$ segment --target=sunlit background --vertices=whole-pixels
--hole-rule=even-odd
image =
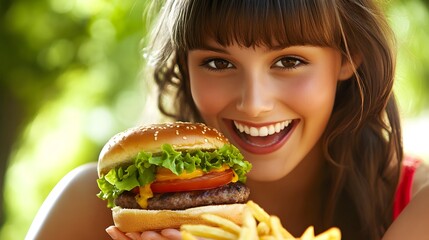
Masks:
[[[36,212],[51,189],[68,171],[81,164],[97,160],[101,146],[115,133],[137,124],[156,121],[153,114],[146,114],[156,110],[155,103],[144,101],[148,92],[144,81],[145,75],[140,73],[144,62],[141,52],[147,26],[143,13],[147,0],[2,0],[0,9],[0,163],[0,239],[7,240],[23,239]],[[397,81],[395,86],[404,120],[404,144],[407,152],[429,160],[429,147],[426,140],[429,135],[429,59],[429,13],[429,1],[419,0],[390,0],[385,3],[385,9],[398,38],[399,50]]]

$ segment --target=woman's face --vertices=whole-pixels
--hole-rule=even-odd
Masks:
[[[246,48],[236,45],[224,47],[211,41],[205,48],[191,50],[188,55],[188,64],[192,96],[201,115],[207,124],[220,130],[235,145],[240,148],[246,159],[253,164],[253,168],[249,175],[251,179],[262,181],[270,181],[277,180],[285,176],[295,168],[305,157],[309,155],[321,136],[329,120],[333,107],[337,81],[346,78],[339,52],[332,49],[310,46],[294,46],[286,48],[269,49],[265,47],[256,47]]]

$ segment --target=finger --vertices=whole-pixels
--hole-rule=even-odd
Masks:
[[[142,238],[140,233],[132,232],[124,234],[130,238],[130,239],[135,240],[141,240]]]
[[[162,235],[156,232],[152,231],[145,231],[147,232],[143,232],[140,236],[141,236],[141,239],[148,240],[167,240],[169,239],[162,236]]]
[[[181,234],[179,230],[177,229],[165,229],[161,231],[161,235],[166,237],[167,238],[171,240],[181,240]]]
[[[129,238],[117,228],[114,226],[110,226],[105,230],[113,240],[130,240],[130,238]]]

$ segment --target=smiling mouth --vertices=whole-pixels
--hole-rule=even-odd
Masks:
[[[233,121],[234,128],[236,135],[236,139],[239,145],[248,151],[255,153],[265,153],[277,150],[286,140],[291,130],[292,130],[299,120],[287,120],[275,123],[262,126],[253,126],[237,121]]]

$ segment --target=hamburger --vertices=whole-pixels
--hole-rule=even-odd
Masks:
[[[97,182],[100,189],[99,198],[107,201],[107,206],[112,208],[112,214],[115,225],[123,232],[140,232],[150,230],[158,230],[168,228],[178,228],[183,224],[207,224],[200,216],[205,213],[214,213],[240,224],[241,216],[250,192],[245,183],[247,174],[251,168],[251,164],[245,160],[237,148],[231,144],[220,132],[201,123],[177,122],[173,123],[157,124],[132,128],[117,134],[108,141],[101,151],[98,162],[98,172],[99,178]]]

